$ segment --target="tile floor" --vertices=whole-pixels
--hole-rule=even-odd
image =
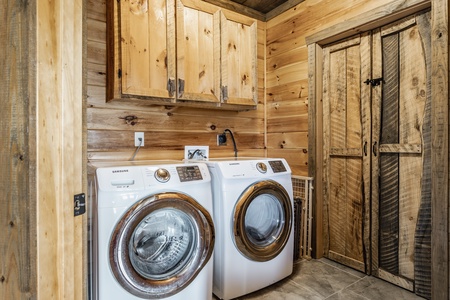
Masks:
[[[313,300],[325,299],[330,300],[388,300],[392,299],[399,300],[418,300],[422,298],[404,289],[395,286],[389,283],[371,276],[369,276],[324,258],[317,260],[301,260],[295,264],[293,274],[289,277],[271,286],[248,295],[234,299],[237,300],[300,300],[302,299]]]

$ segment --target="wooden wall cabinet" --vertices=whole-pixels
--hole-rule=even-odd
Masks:
[[[163,104],[192,105],[209,108],[246,109],[256,108],[257,100],[257,51],[256,20],[232,12],[226,11],[214,5],[202,1],[182,0],[158,0],[150,2],[146,0],[132,1],[108,1],[108,65],[107,100],[143,100],[149,104]]]

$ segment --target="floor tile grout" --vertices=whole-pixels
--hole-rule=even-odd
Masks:
[[[324,300],[328,299],[334,295],[338,294],[343,291],[347,289],[351,286],[354,285],[365,278],[367,277],[365,276],[361,278],[359,278],[354,282],[345,287],[329,296],[324,299]],[[370,299],[365,297],[362,295],[361,295],[349,290],[348,292],[350,292],[356,295],[364,298],[368,300],[370,300]],[[349,273],[348,273],[346,274],[353,275]]]

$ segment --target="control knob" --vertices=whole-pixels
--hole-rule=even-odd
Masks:
[[[261,162],[260,162],[258,163],[257,163],[256,167],[259,172],[261,173],[265,173],[267,172],[267,168],[266,164],[265,164]]]
[[[161,168],[159,168],[155,173],[155,178],[160,182],[164,182],[162,183],[169,181],[170,177],[170,172],[169,174],[168,170]]]

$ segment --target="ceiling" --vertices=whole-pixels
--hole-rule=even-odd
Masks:
[[[251,17],[264,21],[268,20],[306,0],[202,0],[226,8]]]
[[[265,14],[269,12],[284,3],[288,1],[286,0],[231,0],[229,1],[234,2],[250,8],[262,13]]]

